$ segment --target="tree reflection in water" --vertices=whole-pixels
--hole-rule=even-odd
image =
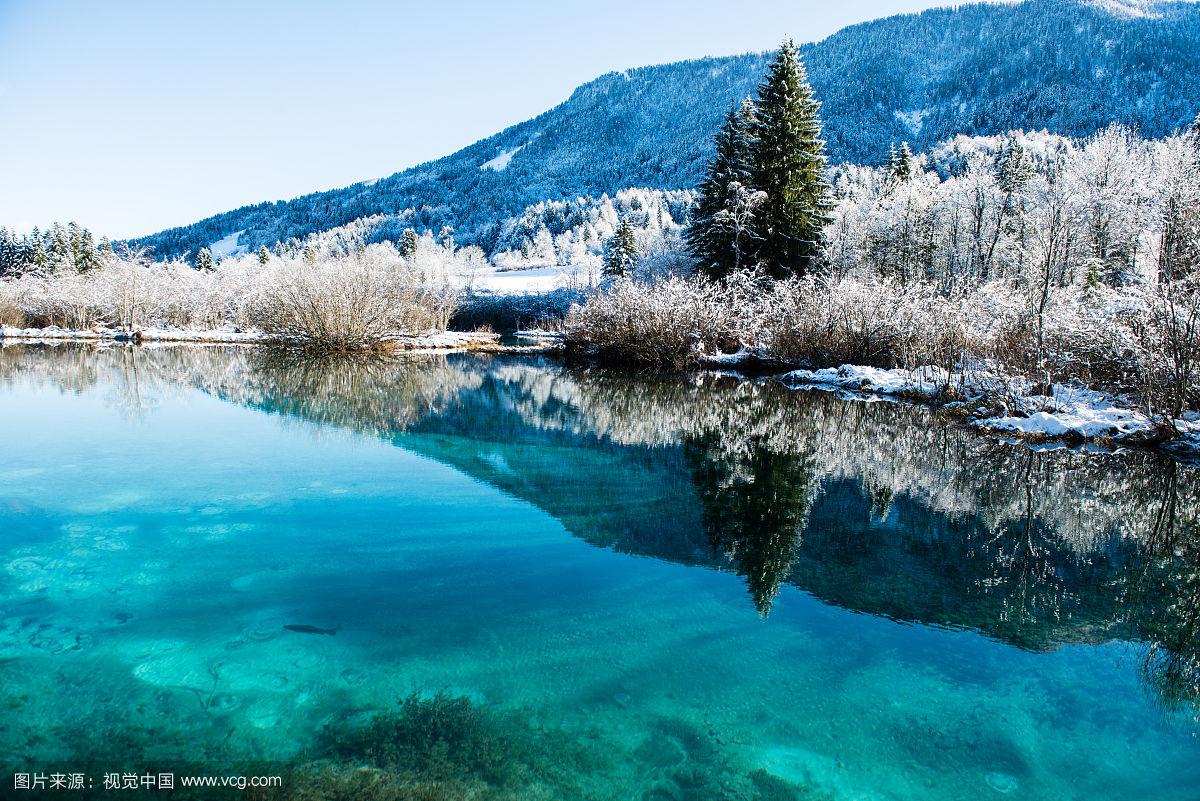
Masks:
[[[415,356],[382,360],[302,360],[258,350],[221,348],[57,349],[52,358],[34,347],[0,347],[0,382],[28,375],[71,391],[106,381],[119,404],[151,414],[157,393],[193,388],[281,416],[387,438],[495,485],[556,515],[571,533],[598,546],[741,574],[758,613],[767,615],[786,584],[831,604],[906,621],[974,629],[1020,648],[1043,651],[1064,644],[1124,640],[1141,649],[1144,680],[1167,705],[1195,704],[1200,688],[1200,470],[1160,454],[1039,451],[995,441],[922,408],[898,404],[850,402],[820,393],[790,392],[775,383],[701,374],[687,379],[568,369],[544,360],[465,356]]]

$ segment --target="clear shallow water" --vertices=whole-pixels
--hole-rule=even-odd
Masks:
[[[1147,454],[1040,453],[980,438],[919,408],[854,402],[714,377],[673,381],[568,370],[544,361],[456,356],[383,363],[294,361],[239,349],[87,349],[7,346],[0,356],[0,751],[16,769],[87,764],[99,772],[198,762],[219,773],[252,758],[276,761],[281,772],[330,755],[328,744],[413,693],[464,696],[524,744],[514,776],[464,779],[472,787],[527,798],[1200,799],[1197,654],[1200,649],[1200,481],[1194,468]],[[287,624],[339,629],[334,636],[288,631]]]

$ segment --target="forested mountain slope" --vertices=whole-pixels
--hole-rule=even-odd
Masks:
[[[1193,3],[1083,2],[1079,0],[1028,0],[1024,3],[975,5],[893,17],[853,26],[802,49],[815,90],[822,101],[831,160],[879,164],[893,143],[906,139],[919,151],[955,134],[990,134],[1018,128],[1085,136],[1114,121],[1136,126],[1145,136],[1160,136],[1192,121],[1200,107],[1200,7]],[[137,240],[160,257],[171,257],[223,241],[224,250],[254,248],[323,230],[372,214],[402,214],[401,224],[421,230],[454,226],[458,241],[494,249],[501,220],[541,200],[610,193],[632,185],[669,189],[694,186],[710,153],[712,134],[730,105],[755,91],[765,64],[765,56],[754,54],[654,66],[605,75],[580,87],[561,105],[444,158],[374,181],[278,202],[249,206]]]

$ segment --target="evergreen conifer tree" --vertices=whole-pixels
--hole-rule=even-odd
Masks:
[[[725,276],[741,262],[740,244],[728,228],[719,223],[722,212],[727,211],[730,195],[730,185],[736,183],[747,187],[750,180],[750,126],[754,117],[753,101],[746,99],[739,108],[730,111],[716,137],[714,158],[709,162],[707,175],[701,184],[694,218],[685,235],[689,250],[695,259],[697,266],[711,277],[718,278]]]
[[[0,226],[0,276],[16,274],[19,270],[21,258],[21,248],[17,236],[5,227]]]
[[[898,149],[893,145],[889,159],[888,170],[888,178],[890,182],[899,183],[907,181],[913,176],[913,155],[908,142],[904,141]]]
[[[200,249],[195,260],[195,269],[203,271],[210,271],[214,269],[214,260],[209,249],[205,247]]]
[[[751,126],[751,187],[767,194],[758,212],[757,232],[761,236],[756,255],[774,277],[781,278],[808,272],[821,253],[824,229],[832,206],[830,190],[825,174],[826,158],[821,133],[820,106],[808,81],[805,68],[794,45],[788,39],[781,47],[759,89],[755,118]]]
[[[627,276],[636,262],[638,254],[636,242],[632,228],[627,219],[622,219],[613,235],[606,244],[603,259],[602,275],[607,279],[612,279]]]
[[[270,255],[265,245],[261,246],[257,254],[257,258],[260,265],[266,265],[270,259]]]
[[[101,266],[102,261],[94,241],[93,235],[89,229],[81,228],[79,232],[79,240],[75,263],[78,271],[85,272]]]
[[[403,231],[398,248],[399,255],[406,258],[410,257],[415,254],[418,244],[418,237],[414,229],[408,228]]]

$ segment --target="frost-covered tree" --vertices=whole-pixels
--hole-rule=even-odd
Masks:
[[[1146,208],[1150,165],[1146,155],[1144,143],[1124,126],[1114,125],[1098,133],[1086,142],[1073,164],[1074,192],[1085,209],[1086,227],[1091,263],[1088,268],[1110,286],[1117,286],[1132,278],[1136,274],[1141,232]]]
[[[761,239],[756,250],[757,259],[777,278],[804,274],[812,269],[822,249],[824,228],[830,218],[831,203],[819,103],[815,97],[804,66],[793,43],[788,39],[780,48],[759,88],[755,116],[751,124],[751,187],[767,193],[758,213],[757,229]]]
[[[637,243],[632,228],[627,219],[622,219],[613,235],[606,244],[603,260],[602,275],[609,280],[629,275],[637,261],[638,253]]]
[[[215,267],[214,260],[210,250],[206,247],[200,249],[196,256],[195,265],[196,269],[200,271],[212,271]]]
[[[265,266],[270,262],[270,254],[265,246],[261,246],[258,251],[257,255],[258,263]]]
[[[746,258],[763,239],[757,229],[757,211],[767,199],[767,194],[760,190],[756,190],[735,181],[727,186],[727,199],[723,208],[714,215],[711,222],[714,235],[724,241],[732,260],[730,267],[736,272],[750,265],[746,262]],[[720,275],[728,275],[727,271]]]
[[[418,236],[415,230],[411,228],[406,228],[401,235],[397,248],[400,255],[405,258],[411,257],[416,252],[418,243]]]
[[[730,191],[731,186],[747,187],[750,181],[751,125],[754,119],[754,104],[747,98],[738,109],[730,110],[715,140],[715,155],[709,163],[706,176],[698,188],[698,198],[692,222],[685,234],[689,249],[699,268],[711,277],[719,278],[738,268],[746,259],[742,246],[757,240],[758,236],[739,236],[725,223],[730,211],[729,202],[738,200],[738,193]]]
[[[903,141],[899,148],[892,146],[887,167],[889,181],[893,183],[901,183],[910,179],[913,171],[913,154],[907,141]]]
[[[1160,237],[1158,271],[1159,280],[1176,280],[1197,274],[1200,269],[1200,117],[1187,133],[1167,139],[1157,149],[1155,161],[1156,173],[1160,184],[1159,193],[1161,206],[1162,228]]]

